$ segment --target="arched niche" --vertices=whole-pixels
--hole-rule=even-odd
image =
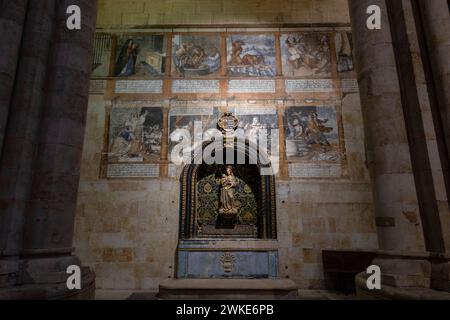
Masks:
[[[193,152],[192,163],[184,167],[181,176],[180,222],[179,239],[184,240],[207,238],[224,238],[277,239],[276,216],[275,178],[268,155],[251,142],[245,139],[245,143],[235,143],[233,148],[225,148],[222,142],[208,141]],[[228,224],[222,225],[216,218],[218,206],[213,203],[218,191],[218,184],[214,185],[214,180],[223,173],[224,167],[231,165],[239,184],[237,188],[237,199],[242,202],[236,223],[232,227]],[[208,147],[213,146],[216,153],[222,152],[225,164],[205,164],[202,159],[203,151]],[[244,164],[225,163],[230,151],[234,154],[233,158],[243,160]],[[209,209],[211,217],[205,217],[205,212]],[[251,215],[253,215],[254,224],[250,223],[252,219]],[[249,207],[254,202],[255,208]],[[254,227],[254,232],[249,231]]]

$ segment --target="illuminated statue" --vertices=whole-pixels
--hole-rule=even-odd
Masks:
[[[235,203],[235,189],[238,183],[238,182],[234,174],[231,166],[226,167],[226,174],[223,174],[220,180],[221,187],[220,196],[221,207],[219,213],[225,215],[236,215],[238,212],[238,208]]]

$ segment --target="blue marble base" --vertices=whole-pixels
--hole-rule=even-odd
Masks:
[[[180,242],[177,253],[177,278],[182,279],[241,278],[249,279],[256,278],[260,279],[267,278],[277,278],[278,274],[278,249],[266,249],[245,247],[245,239],[238,242],[239,246],[219,247],[213,241],[193,240]]]

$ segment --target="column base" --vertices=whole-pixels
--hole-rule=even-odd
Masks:
[[[390,255],[382,254],[374,259],[372,264],[380,267],[381,271],[381,290],[369,290],[367,286],[367,280],[369,276],[366,272],[359,273],[355,279],[357,298],[365,300],[450,300],[448,262],[444,262],[437,264],[428,256],[423,254],[405,256],[397,255]],[[439,281],[441,287],[436,287],[435,282]]]
[[[382,283],[381,290],[369,290],[366,284],[367,274],[363,272],[357,275],[355,280],[356,282],[356,292],[358,300],[450,300],[450,293],[434,290],[429,288],[411,287],[396,287]]]
[[[72,255],[44,256],[37,255],[13,261],[5,260],[1,263],[2,269],[0,273],[0,300],[58,300],[77,299],[86,300],[95,298],[95,273],[87,267],[81,267],[81,290],[69,290],[67,287],[67,280],[70,275],[67,272],[67,268],[72,265],[81,266],[81,262],[77,257]]]
[[[95,299],[95,273],[86,267],[82,269],[81,286],[82,290],[69,290],[67,287],[66,282],[54,284],[53,283],[45,284],[30,284],[15,286],[14,287],[0,288],[0,300],[91,300]]]
[[[438,261],[432,264],[432,274],[431,287],[434,289],[441,291],[450,292],[450,262],[446,261],[445,262],[441,261]]]
[[[17,276],[19,272],[19,260],[17,259],[9,259],[3,258],[5,259],[0,259],[0,291],[2,287],[3,288],[8,287],[15,285],[17,280]]]

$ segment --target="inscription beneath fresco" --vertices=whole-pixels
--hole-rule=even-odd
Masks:
[[[103,94],[106,88],[106,80],[91,80],[90,83],[90,88],[89,90],[90,94]]]
[[[108,167],[107,178],[144,178],[159,177],[160,168],[158,164],[109,164]]]
[[[174,80],[172,84],[172,89],[173,93],[219,93],[220,91],[219,80]]]
[[[231,93],[275,93],[276,86],[274,80],[230,80],[228,87],[229,87],[228,91]]]
[[[295,178],[319,178],[342,177],[342,169],[340,165],[331,165],[323,166],[315,164],[290,163],[289,166],[289,176]]]
[[[286,92],[294,93],[297,92],[329,92],[333,91],[333,81],[330,79],[302,79],[298,80],[286,80],[285,82]]]
[[[163,84],[163,80],[117,80],[116,83],[115,92],[118,93],[162,93]]]
[[[238,107],[232,108],[230,109],[237,115],[243,115],[241,116],[250,115],[258,115],[277,114],[277,110],[276,107],[270,106],[247,106],[243,107],[242,106]]]

